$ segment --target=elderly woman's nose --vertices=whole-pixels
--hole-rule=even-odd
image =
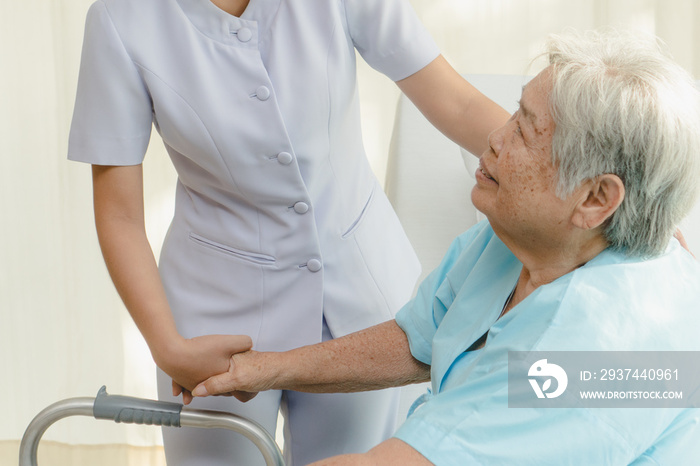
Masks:
[[[488,138],[488,142],[490,147],[493,152],[497,155],[499,154],[502,148],[503,144],[503,128],[498,129],[493,131],[489,134]]]

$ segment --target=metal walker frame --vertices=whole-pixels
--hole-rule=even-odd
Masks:
[[[20,445],[19,466],[36,466],[38,445],[45,431],[54,423],[61,419],[71,416],[92,416],[96,419],[109,420],[119,423],[141,424],[177,427],[218,428],[228,429],[243,435],[255,444],[261,452],[268,466],[284,466],[284,459],[274,439],[258,423],[231,413],[216,411],[191,409],[179,404],[122,396],[108,395],[103,385],[95,398],[71,398],[54,403],[43,410],[32,420],[25,432]]]

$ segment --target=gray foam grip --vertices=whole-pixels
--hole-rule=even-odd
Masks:
[[[150,400],[131,397],[110,395],[106,393],[106,389],[104,385],[99,391],[94,403],[93,412],[95,419],[101,419],[112,420],[118,423],[126,423],[180,427],[180,414],[183,406],[181,404]]]

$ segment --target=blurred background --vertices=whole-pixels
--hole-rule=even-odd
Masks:
[[[60,399],[95,395],[101,385],[107,385],[110,393],[156,398],[154,366],[144,343],[112,286],[99,251],[93,221],[89,166],[66,161],[66,146],[76,86],[85,15],[92,0],[0,0],[0,279],[0,381],[6,392],[0,423],[0,464],[16,464],[20,439],[26,426],[41,409]],[[654,33],[666,42],[677,61],[699,79],[700,67],[700,0],[409,0],[453,67],[463,74],[536,74],[540,69],[530,61],[541,52],[546,35],[571,27],[581,30],[610,26]],[[159,428],[126,426],[85,419],[68,419],[47,432],[40,448],[40,465],[98,464],[103,465],[164,465]],[[358,66],[365,146],[378,179],[384,180],[399,92],[394,84],[359,61]],[[175,174],[159,140],[154,138],[145,161],[147,229],[156,257],[172,213]],[[700,250],[700,238],[689,238],[696,253]]]

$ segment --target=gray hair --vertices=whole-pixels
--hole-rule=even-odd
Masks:
[[[630,255],[653,256],[663,252],[678,224],[689,212],[698,196],[700,168],[700,95],[688,73],[670,58],[659,41],[625,33],[607,31],[551,37],[547,45],[553,88],[549,99],[556,128],[552,142],[553,161],[558,170],[557,194],[563,198],[572,193],[582,182],[606,174],[616,174],[625,184],[625,199],[605,225],[604,234],[611,247]]]

